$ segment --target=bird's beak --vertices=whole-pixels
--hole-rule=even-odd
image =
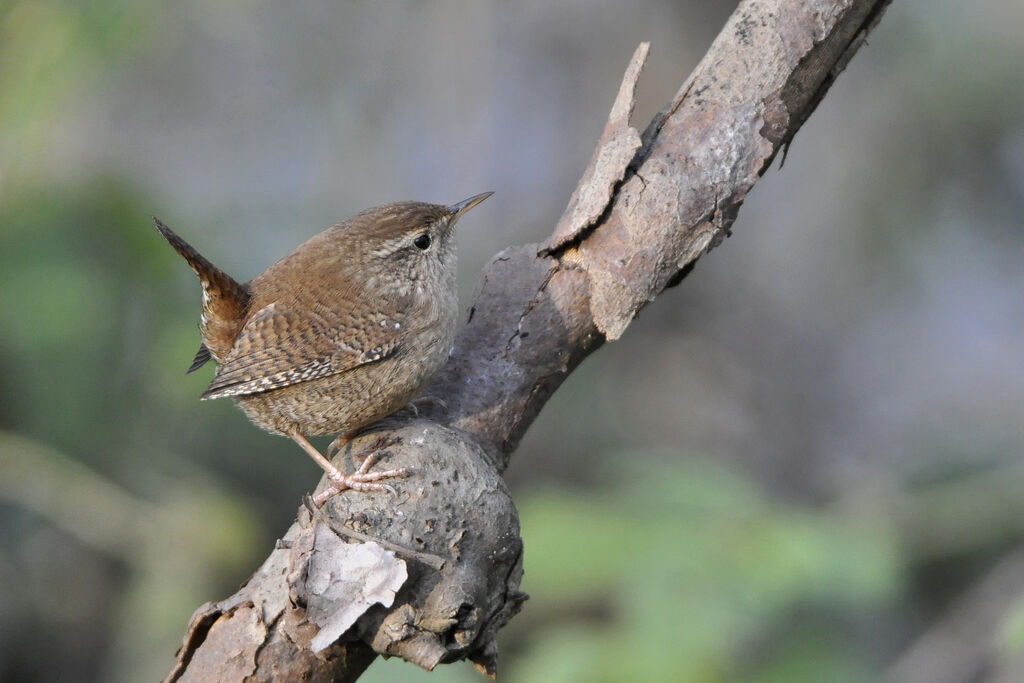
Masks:
[[[447,207],[452,222],[468,211],[482,202],[494,193],[492,192],[485,192],[473,196],[460,202],[454,204]]]

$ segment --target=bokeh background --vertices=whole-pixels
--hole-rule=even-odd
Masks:
[[[565,383],[524,440],[506,476],[522,509],[526,608],[502,634],[502,679],[509,681],[960,681],[982,674],[1016,679],[1024,652],[1024,91],[1024,5],[1013,0],[899,0],[797,136],[782,170],[777,163],[746,201],[731,238],[643,312],[621,341],[601,349]],[[293,443],[259,432],[227,401],[197,402],[211,372],[184,375],[197,343],[199,288],[192,274],[152,229],[152,215],[161,217],[225,270],[245,281],[323,227],[369,206],[404,198],[449,202],[489,189],[497,193],[460,225],[462,301],[491,254],[508,245],[540,240],[550,232],[593,149],[628,59],[641,40],[653,42],[635,119],[641,129],[695,66],[735,4],[713,0],[332,3],[224,0],[209,2],[11,0],[0,3],[0,679],[135,682],[163,677],[193,609],[232,592],[264,557],[320,474]],[[402,661],[377,661],[363,680],[479,680],[469,664],[450,665],[429,677]]]

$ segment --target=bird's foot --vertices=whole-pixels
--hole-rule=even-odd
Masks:
[[[376,472],[369,472],[370,467],[380,458],[382,449],[394,444],[398,440],[382,437],[366,452],[353,456],[357,460],[362,459],[362,462],[354,474],[346,474],[332,465],[333,471],[327,471],[327,476],[333,482],[331,487],[314,496],[313,501],[315,505],[320,506],[331,497],[347,489],[351,489],[359,491],[384,491],[396,496],[396,489],[380,480],[409,476],[409,468],[398,468]]]

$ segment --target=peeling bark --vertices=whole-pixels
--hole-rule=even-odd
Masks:
[[[391,418],[380,426],[398,441],[388,449],[387,467],[411,467],[415,475],[394,483],[398,495],[347,492],[331,499],[321,515],[304,508],[280,545],[240,591],[226,600],[199,607],[189,627],[169,680],[356,680],[377,654],[397,655],[429,669],[441,663],[469,657],[489,676],[497,669],[496,631],[516,613],[525,597],[518,589],[523,565],[517,513],[500,476],[523,433],[566,375],[605,341],[618,339],[643,305],[684,277],[697,259],[724,239],[747,193],[797,132],[880,17],[889,0],[747,0],[741,3],[696,69],[641,136],[630,124],[634,89],[647,54],[646,43],[635,52],[596,150],[551,238],[543,244],[510,248],[496,255],[483,271],[467,324],[457,338],[451,359],[425,394],[443,400],[447,408],[433,407],[423,419]],[[390,607],[370,606],[335,644],[314,655],[311,644],[318,631],[305,612],[310,601],[309,558],[327,529],[346,542],[373,540],[407,565],[408,575]],[[349,445],[355,453],[377,436],[370,435]],[[322,544],[321,552],[337,552],[338,543]]]

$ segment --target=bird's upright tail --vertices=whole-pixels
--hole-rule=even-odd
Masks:
[[[161,221],[154,218],[157,229],[174,249],[184,258],[200,279],[203,292],[200,328],[203,344],[188,372],[194,371],[208,360],[210,355],[220,363],[227,357],[242,326],[249,306],[250,296],[248,289],[215,266]]]

